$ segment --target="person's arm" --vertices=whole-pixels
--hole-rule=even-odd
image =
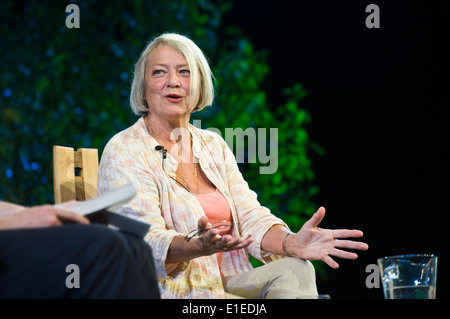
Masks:
[[[325,215],[325,210],[322,206],[304,225],[297,234],[293,234],[282,220],[273,215],[268,209],[260,205],[254,192],[250,190],[247,183],[240,172],[233,154],[222,138],[224,159],[226,170],[227,181],[231,186],[230,191],[237,209],[240,229],[243,235],[252,233],[254,240],[253,244],[249,246],[249,251],[253,256],[262,261],[268,261],[275,256],[284,255],[294,256],[307,260],[322,260],[334,269],[340,267],[329,255],[347,259],[357,259],[357,254],[345,251],[340,248],[362,250],[368,250],[367,244],[348,240],[341,240],[341,238],[361,237],[363,233],[358,230],[330,230],[317,227]]]
[[[0,211],[5,211],[10,213],[0,216],[0,229],[7,229],[30,228],[56,226],[62,225],[65,222],[70,222],[84,224],[89,224],[89,220],[85,217],[69,210],[58,208],[52,205],[42,205],[29,208],[9,203],[1,202]]]
[[[10,202],[0,201],[0,218],[3,217],[5,217],[15,213],[23,209],[26,209],[23,206],[11,203]]]
[[[277,224],[270,228],[265,234],[261,242],[261,249],[265,251],[270,252],[274,254],[285,255],[283,248],[283,240],[287,234],[293,234],[290,230],[282,225]]]
[[[340,266],[331,256],[347,259],[355,259],[359,256],[355,253],[346,251],[342,249],[368,250],[368,244],[358,241],[346,240],[343,238],[358,238],[363,236],[362,231],[358,230],[339,229],[334,230],[319,228],[318,226],[324,217],[325,213],[325,209],[321,206],[318,211],[310,218],[296,234],[290,235],[286,238],[289,231],[284,227],[277,225],[271,228],[265,235],[262,241],[262,249],[276,253],[286,254],[283,247],[283,242],[285,239],[286,249],[288,255],[307,260],[322,260],[331,267],[336,269]]]
[[[238,237],[234,238],[230,235],[220,236],[217,229],[211,229],[204,234],[201,238],[194,238],[188,242],[181,236],[174,237],[170,245],[166,259],[166,262],[171,263],[178,263],[188,261],[192,259],[213,254],[219,252],[227,251],[245,248],[253,242],[253,238],[246,238]],[[199,229],[205,229],[209,228],[208,224],[208,220],[206,217],[202,217],[199,221],[198,225]]]

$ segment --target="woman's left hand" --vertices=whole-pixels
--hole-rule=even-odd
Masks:
[[[359,256],[355,253],[343,250],[343,249],[368,250],[368,245],[362,242],[349,240],[345,240],[342,238],[358,238],[363,236],[363,232],[359,230],[352,230],[344,229],[334,230],[319,228],[318,226],[324,217],[325,213],[325,209],[321,206],[316,213],[308,220],[298,232],[289,238],[291,242],[289,253],[294,253],[299,258],[307,260],[321,260],[334,269],[339,268],[339,264],[330,256],[346,259],[355,259]]]

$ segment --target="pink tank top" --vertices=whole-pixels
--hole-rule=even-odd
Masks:
[[[232,221],[232,217],[231,210],[228,203],[226,199],[220,191],[216,188],[215,192],[208,194],[193,194],[197,199],[200,203],[208,219],[209,223],[213,224],[217,222],[224,221]],[[223,278],[224,276],[221,270],[221,265],[223,257],[223,253],[218,253],[216,254],[219,266],[220,273]],[[219,232],[220,235],[231,234],[232,230]]]
[[[224,221],[232,221],[232,217],[231,210],[229,206],[228,202],[221,192],[216,188],[215,192],[208,194],[193,194],[197,199],[200,203],[209,221],[209,223],[213,224],[217,222]]]

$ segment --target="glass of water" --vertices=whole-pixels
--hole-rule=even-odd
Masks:
[[[385,299],[436,299],[437,256],[432,254],[410,254],[408,255],[386,256],[377,260],[380,271],[381,278],[383,286],[383,290]]]

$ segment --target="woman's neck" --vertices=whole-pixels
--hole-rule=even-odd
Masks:
[[[169,122],[163,121],[148,114],[144,118],[149,132],[157,142],[166,148],[170,154],[180,160],[187,161],[184,157],[189,156],[191,149],[191,135],[188,127],[189,123],[188,121]]]

